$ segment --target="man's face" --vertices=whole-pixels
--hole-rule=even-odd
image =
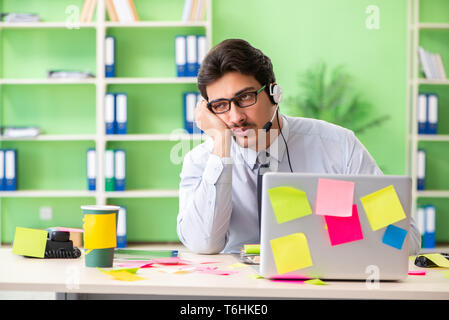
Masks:
[[[264,90],[257,95],[257,101],[254,105],[244,108],[237,107],[234,103],[231,103],[231,109],[224,113],[217,115],[232,131],[236,141],[241,147],[256,149],[258,141],[257,134],[272,117],[275,110],[276,106],[272,104],[265,90]],[[258,82],[252,75],[244,75],[238,72],[228,72],[216,81],[206,87],[207,95],[210,101],[222,98],[231,99],[237,94],[248,91],[255,91],[260,89],[263,85]],[[278,128],[275,125],[276,121],[273,121],[273,129]]]

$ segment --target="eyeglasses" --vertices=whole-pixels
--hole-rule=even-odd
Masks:
[[[208,102],[207,106],[213,113],[218,114],[224,113],[230,110],[232,101],[237,107],[244,108],[254,105],[257,101],[257,95],[266,88],[266,84],[259,89],[259,90],[241,93],[235,96],[231,99],[222,98],[218,99]]]

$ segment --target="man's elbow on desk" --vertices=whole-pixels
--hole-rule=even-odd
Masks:
[[[179,238],[184,245],[188,249],[194,253],[199,254],[218,254],[223,250],[225,246],[224,240],[222,244],[218,244],[213,241],[209,239],[204,239],[200,242],[199,239],[194,242],[190,242],[185,240],[186,239],[179,234],[178,233]]]

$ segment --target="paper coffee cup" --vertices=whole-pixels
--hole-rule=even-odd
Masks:
[[[114,250],[117,245],[116,238],[116,231],[117,217],[120,206],[100,205],[87,205],[81,207],[83,215],[83,227],[84,231],[83,236],[84,240],[85,260],[85,265],[88,267],[112,267],[113,264]]]

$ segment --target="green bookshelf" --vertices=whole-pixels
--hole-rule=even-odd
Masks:
[[[171,154],[182,144],[184,152],[200,142],[202,137],[183,133],[183,92],[196,91],[196,78],[176,78],[174,36],[182,34],[206,35],[211,46],[211,9],[212,1],[208,1],[205,21],[181,22],[184,0],[169,1],[159,0],[134,0],[140,21],[129,23],[110,22],[104,0],[99,0],[92,22],[79,24],[76,28],[68,28],[66,22],[71,19],[67,10],[70,5],[82,9],[83,0],[62,1],[46,0],[0,0],[0,11],[39,13],[41,22],[16,24],[0,22],[0,126],[39,126],[43,133],[36,138],[20,139],[0,139],[0,148],[15,148],[18,153],[18,191],[0,192],[0,237],[2,243],[11,243],[16,226],[39,228],[54,226],[82,227],[81,205],[94,204],[109,204],[125,206],[127,210],[128,242],[178,242],[176,230],[179,178],[182,162],[179,151],[171,161]],[[106,135],[104,123],[104,97],[106,92],[125,92],[128,96],[128,135]],[[104,192],[104,151],[111,148],[126,150],[126,191]],[[104,78],[104,40],[107,35],[116,37],[116,78]],[[86,152],[88,148],[97,148],[97,191],[87,191]],[[48,70],[62,70],[88,71],[96,77],[80,80],[47,79]],[[53,214],[51,220],[40,220],[40,207],[52,207]]]
[[[414,213],[416,213],[416,208],[431,204],[436,206],[436,243],[449,243],[449,235],[447,231],[449,227],[449,183],[446,178],[449,174],[449,79],[429,80],[425,78],[420,66],[418,55],[418,46],[422,46],[426,50],[441,54],[446,73],[449,74],[449,2],[442,0],[409,0],[410,20],[411,62],[412,62],[409,81],[410,95],[411,132],[409,136],[410,148],[410,168],[413,181],[413,189]],[[439,96],[438,105],[438,131],[436,135],[417,135],[417,121],[416,114],[418,93],[435,93]],[[426,150],[426,186],[424,191],[418,191],[416,183],[417,177],[417,148]]]

